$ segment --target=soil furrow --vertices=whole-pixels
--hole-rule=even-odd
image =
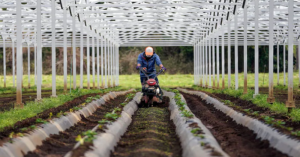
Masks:
[[[203,123],[211,132],[217,140],[221,146],[224,151],[228,153],[232,157],[287,157],[287,155],[283,154],[275,149],[270,147],[269,146],[269,141],[265,140],[256,139],[256,135],[254,132],[243,126],[238,124],[225,114],[222,112],[214,108],[213,105],[207,103],[203,101],[199,97],[187,94],[182,93],[187,102],[187,105],[196,116],[196,117],[200,119]]]
[[[116,157],[122,157],[126,156],[135,157],[159,157],[172,156],[174,157],[181,156],[182,152],[180,143],[179,139],[176,134],[175,127],[173,123],[170,119],[170,114],[168,108],[169,100],[166,96],[164,99],[165,105],[156,107],[144,108],[139,108],[135,114],[132,118],[132,122],[128,128],[126,133],[122,137],[118,143],[118,144],[111,156]]]
[[[81,104],[85,102],[88,97],[92,97],[98,95],[102,95],[104,94],[97,93],[95,94],[89,94],[75,98],[71,101],[64,103],[64,104],[57,107],[48,109],[44,111],[33,117],[25,119],[26,120],[19,121],[16,123],[11,127],[7,127],[3,129],[4,130],[0,132],[0,146],[4,143],[8,141],[9,141],[9,134],[13,132],[16,133],[18,133],[19,132],[24,134],[30,132],[30,126],[35,125],[35,126],[39,126],[41,124],[39,124],[35,121],[39,118],[47,120],[48,118],[49,120],[49,115],[51,112],[54,116],[53,117],[59,113],[60,112],[64,113],[64,112],[68,111],[72,108]],[[23,131],[22,131],[23,128],[27,128],[29,130]]]
[[[125,96],[120,96],[116,98],[107,102],[103,105],[97,108],[97,110],[90,116],[86,118],[82,117],[82,120],[74,126],[68,129],[63,132],[61,132],[57,135],[52,135],[44,141],[42,145],[37,147],[37,149],[33,152],[28,153],[25,157],[61,157],[73,149],[74,145],[77,143],[76,138],[79,135],[86,131],[90,130],[97,125],[99,120],[105,119],[105,114],[109,112],[112,112],[115,107],[119,107],[119,108],[123,107],[120,104],[125,101]],[[83,154],[85,152],[81,152],[80,149],[72,156],[79,156]],[[103,132],[103,130],[98,130],[98,133]],[[89,147],[90,143],[89,145],[84,145],[88,147]]]

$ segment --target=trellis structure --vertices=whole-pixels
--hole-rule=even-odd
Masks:
[[[300,1],[294,0],[183,0],[91,0],[0,0],[0,10],[1,45],[4,49],[4,56],[6,47],[17,47],[17,106],[22,104],[21,90],[22,86],[22,47],[35,47],[35,62],[37,81],[37,99],[41,100],[42,47],[52,47],[52,95],[56,97],[56,90],[55,47],[64,47],[64,77],[65,91],[67,87],[67,47],[73,47],[73,88],[76,89],[76,47],[80,47],[80,88],[83,88],[83,47],[91,47],[93,56],[97,56],[96,63],[92,57],[93,88],[95,87],[97,74],[97,88],[118,85],[119,66],[118,62],[120,46],[194,46],[194,66],[195,74],[194,80],[197,85],[216,88],[225,88],[224,77],[225,66],[224,61],[225,45],[230,53],[234,46],[235,58],[235,88],[238,89],[238,53],[238,46],[244,46],[244,91],[247,92],[247,45],[255,46],[255,95],[259,94],[258,87],[258,45],[269,45],[269,51],[273,52],[273,45],[288,45],[288,74],[289,96],[287,103],[288,107],[294,107],[293,96],[292,67],[293,45],[298,44],[300,11]],[[269,53],[269,78],[270,86],[268,102],[274,102],[273,91],[273,53]],[[90,59],[88,54],[87,61],[87,72],[88,78],[87,85],[90,89]],[[231,56],[228,52],[228,87],[231,87],[230,68]],[[5,77],[6,58],[4,57],[4,85]],[[220,85],[220,65],[222,77]],[[216,62],[221,57],[222,63]],[[90,53],[88,48],[86,53]],[[15,72],[13,67],[13,77]]]

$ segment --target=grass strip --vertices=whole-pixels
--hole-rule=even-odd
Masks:
[[[300,122],[300,109],[298,108],[293,108],[290,113],[288,113],[288,109],[285,106],[285,104],[280,102],[276,101],[272,104],[269,104],[267,101],[268,94],[260,94],[253,98],[254,90],[250,89],[248,89],[248,93],[247,94],[243,94],[243,89],[237,89],[239,90],[231,89],[227,89],[229,88],[223,89],[209,89],[196,86],[191,87],[195,90],[205,91],[206,92],[213,93],[224,94],[238,98],[244,100],[249,101],[256,105],[260,107],[267,108],[271,111],[275,113],[280,114],[286,116],[288,116],[292,121],[296,122]]]
[[[66,95],[62,94],[59,95],[55,98],[49,97],[51,98],[43,98],[42,101],[38,102],[32,101],[31,102],[27,102],[23,109],[13,109],[6,111],[2,112],[0,115],[0,132],[1,130],[2,132],[5,127],[13,126],[16,122],[29,118],[36,116],[37,114],[42,112],[48,109],[59,106],[78,97],[89,94],[98,93],[106,93],[112,91],[116,91],[125,90],[125,89],[120,87],[116,87],[114,88],[104,89],[98,90],[100,89],[80,89],[72,90],[71,93],[65,94]]]

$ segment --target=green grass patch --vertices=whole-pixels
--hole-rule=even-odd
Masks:
[[[42,112],[48,109],[56,107],[61,105],[67,102],[72,100],[77,97],[89,94],[98,93],[106,93],[110,91],[117,91],[124,90],[124,88],[118,87],[114,88],[97,90],[99,89],[89,89],[91,90],[86,89],[82,89],[72,90],[71,93],[65,94],[67,95],[61,94],[59,95],[55,98],[49,97],[51,98],[45,98],[40,102],[30,101],[32,102],[27,102],[23,109],[12,109],[8,111],[2,112],[0,115],[0,131],[1,131],[6,127],[13,126],[16,122],[27,119],[28,118],[36,116],[37,114]]]

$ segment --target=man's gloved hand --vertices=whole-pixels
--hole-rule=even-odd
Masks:
[[[164,67],[161,68],[162,71],[166,71],[167,69]]]
[[[141,66],[136,66],[136,70],[139,70]]]

